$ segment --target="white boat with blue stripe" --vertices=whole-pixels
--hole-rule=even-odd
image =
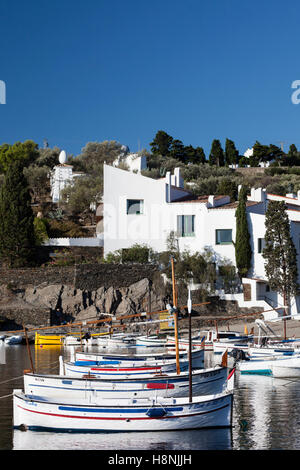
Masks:
[[[189,397],[169,398],[158,397],[149,399],[112,399],[96,398],[89,403],[85,400],[75,399],[71,400],[29,396],[25,394],[20,390],[14,390],[13,399],[13,424],[15,428],[34,430],[42,430],[76,432],[158,431],[163,431],[220,427],[232,427],[232,415],[233,391],[227,391],[219,394],[200,396],[194,396],[190,402]]]
[[[124,378],[128,377],[132,375],[137,376],[154,373],[167,372],[171,372],[176,370],[177,363],[175,358],[168,359],[164,358],[155,359],[141,358],[123,358],[112,357],[101,360],[98,356],[96,360],[91,354],[90,359],[77,359],[73,362],[64,362],[60,359],[61,366],[60,375],[77,376],[81,376],[91,374],[97,377],[115,378],[116,376],[120,376]],[[204,350],[195,350],[192,356],[192,364],[193,368],[204,368]],[[189,369],[189,360],[186,354],[179,358],[180,369],[183,371]]]
[[[155,352],[144,354],[121,354],[119,353],[105,354],[97,352],[93,352],[75,351],[75,353],[71,355],[71,361],[98,362],[105,364],[113,363],[115,361],[120,366],[130,365],[133,361],[135,365],[146,365],[149,361],[154,362],[152,361],[172,362],[176,360],[176,353],[168,352]],[[192,349],[192,358],[193,364],[197,364],[197,367],[202,367],[204,364],[204,349]],[[188,354],[186,350],[184,350],[178,354],[179,360],[187,360]]]
[[[242,374],[252,374],[267,375],[277,377],[295,377],[300,376],[300,355],[295,355],[290,357],[281,355],[277,356],[272,355],[267,357],[255,358],[250,358],[250,360],[241,361],[236,364],[237,370]]]
[[[97,378],[92,375],[85,377],[70,377],[55,375],[38,374],[28,373],[24,374],[24,394],[57,398],[66,398],[70,397],[83,399],[104,398],[138,398],[153,397],[158,395],[166,397],[170,397],[187,396],[189,392],[189,372],[185,371],[178,375],[176,372],[153,375],[149,374],[141,378],[133,377],[125,379],[113,379]],[[217,393],[221,393],[226,388],[228,371],[226,367],[217,366],[212,368],[193,370],[192,375],[193,394],[198,395],[204,395]]]

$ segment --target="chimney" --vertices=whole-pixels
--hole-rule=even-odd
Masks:
[[[167,172],[166,173],[166,178],[165,176],[166,186],[166,202],[170,203],[171,201],[171,172],[169,171]]]
[[[178,188],[183,188],[184,186],[184,181],[181,175],[181,169],[180,167],[176,167],[174,170],[175,182],[175,186],[180,187]]]
[[[215,196],[213,195],[209,195],[208,198],[208,207],[214,207],[214,200]]]
[[[256,188],[258,189],[252,188],[251,189],[251,195],[247,198],[251,201],[261,202],[265,202],[266,198],[266,190],[262,188]]]

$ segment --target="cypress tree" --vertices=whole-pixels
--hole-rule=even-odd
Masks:
[[[10,267],[19,267],[33,264],[35,247],[34,236],[34,224],[33,226],[34,217],[31,205],[31,199],[27,181],[23,172],[24,163],[17,159],[9,164],[7,171],[5,175],[5,179],[0,191],[0,255],[2,262],[6,264]]]
[[[231,140],[227,138],[226,137],[225,148],[225,164],[229,166],[229,165],[234,164],[238,164],[239,158],[239,153],[235,146],[234,142]]]
[[[219,140],[215,139],[216,140],[213,140],[209,157],[209,164],[211,165],[224,166],[224,152],[222,148],[221,144]]]
[[[250,242],[250,236],[248,228],[247,216],[246,211],[246,204],[247,196],[246,189],[242,187],[239,193],[238,204],[235,215],[236,219],[236,231],[235,250],[236,264],[237,268],[240,278],[245,277],[250,269],[251,265],[252,252]]]
[[[266,228],[265,237],[265,247],[263,251],[263,256],[265,259],[265,272],[271,289],[280,293],[283,298],[284,305],[289,306],[291,295],[296,295],[298,292],[298,286],[297,281],[298,277],[297,262],[297,253],[290,232],[290,226],[288,216],[286,212],[285,203],[281,201],[269,201],[266,213],[266,219],[265,224]]]

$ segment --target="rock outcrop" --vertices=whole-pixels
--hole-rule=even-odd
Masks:
[[[64,320],[69,321],[79,321],[96,319],[100,318],[103,314],[125,315],[147,311],[165,309],[165,301],[161,294],[157,294],[152,290],[150,281],[145,278],[126,287],[114,288],[116,287],[101,287],[93,291],[88,291],[74,288],[72,285],[56,284],[49,284],[43,283],[38,286],[28,286],[24,288],[14,289],[9,289],[4,286],[0,286],[0,307],[1,311],[7,310],[7,306],[12,305],[19,310],[23,310],[28,312],[32,309],[42,311],[43,319],[47,310],[51,316],[51,323],[60,322]]]

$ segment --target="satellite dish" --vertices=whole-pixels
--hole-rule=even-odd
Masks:
[[[60,164],[65,164],[67,160],[67,156],[65,151],[63,150],[60,152],[59,159]]]

